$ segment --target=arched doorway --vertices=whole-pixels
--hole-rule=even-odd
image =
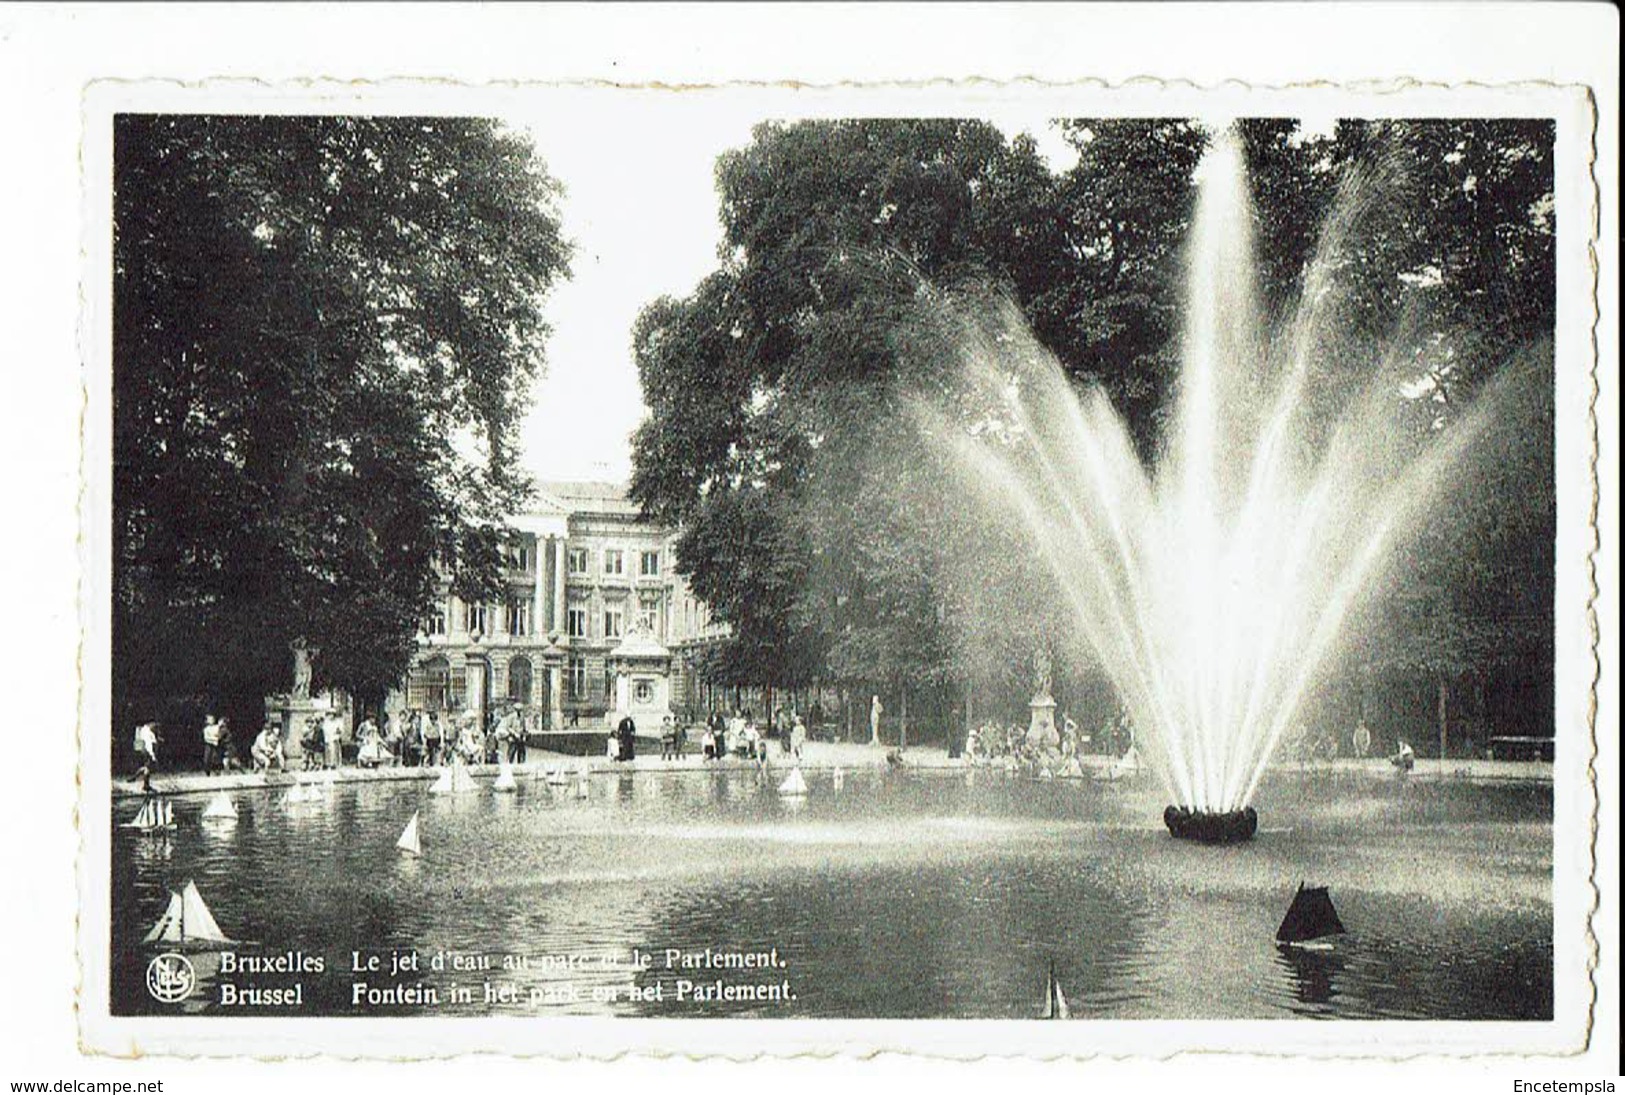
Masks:
[[[511,704],[528,707],[533,704],[534,680],[533,666],[528,658],[520,656],[513,658],[508,667],[508,699]]]

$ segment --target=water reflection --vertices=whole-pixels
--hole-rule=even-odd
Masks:
[[[774,774],[710,772],[601,776],[588,802],[565,789],[527,782],[517,794],[429,796],[417,783],[339,785],[324,803],[286,810],[272,790],[238,792],[235,826],[201,826],[202,801],[178,803],[176,831],[166,839],[116,829],[113,881],[114,1006],[122,1013],[164,1012],[146,993],[142,975],[153,950],[138,941],[166,904],[168,890],[194,878],[224,930],[252,950],[305,949],[339,970],[353,950],[495,955],[516,964],[501,975],[521,990],[517,1000],[473,1002],[450,1014],[603,1014],[1029,1018],[1039,1013],[1045,974],[1052,962],[1076,1017],[1333,1017],[1544,1018],[1551,1016],[1550,799],[1521,788],[1435,787],[1426,802],[1382,784],[1315,790],[1283,781],[1262,811],[1276,831],[1243,848],[1211,849],[1168,840],[1149,792],[1072,783],[848,772],[837,796],[827,774],[812,773],[810,794],[795,804],[777,795]],[[570,956],[662,955],[666,950],[777,949],[786,966],[759,975],[791,983],[793,1001],[670,1001],[679,981],[702,979],[679,968],[634,969],[616,960],[571,967]],[[1329,884],[1351,934],[1331,952],[1277,950],[1272,936],[1299,877]],[[307,983],[305,1013],[352,1014],[349,978],[334,975]],[[443,990],[480,985],[484,979],[446,969],[424,971],[420,980]],[[423,856],[402,855],[393,844],[412,813],[419,812]],[[420,1012],[406,1002],[372,1014]]]
[[[1348,964],[1341,949],[1348,944],[1331,944],[1325,950],[1277,944],[1277,961],[1289,975],[1292,996],[1298,1003],[1306,1005],[1326,1005],[1331,1003],[1337,994],[1337,980]],[[1325,1009],[1311,1008],[1310,1014],[1322,1013]]]

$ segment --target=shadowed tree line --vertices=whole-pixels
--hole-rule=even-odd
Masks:
[[[204,706],[232,716],[240,734],[254,732],[264,694],[288,689],[294,642],[314,648],[314,682],[374,703],[401,679],[442,572],[466,595],[490,594],[496,582],[498,533],[529,487],[514,467],[515,433],[543,358],[542,297],[567,271],[569,254],[554,207],[557,188],[525,140],[478,119],[120,115],[115,121],[113,647],[115,744],[133,719],[200,717]]]
[[[921,301],[944,289],[1007,299],[1076,384],[1101,386],[1128,421],[1143,458],[1154,459],[1177,379],[1183,260],[1205,130],[1177,118],[1057,121],[1077,161],[1055,171],[1030,139],[967,120],[845,120],[763,125],[715,169],[723,234],[717,269],[688,297],[651,302],[635,327],[636,358],[651,416],[635,435],[633,494],[649,513],[682,528],[677,564],[735,637],[712,652],[704,671],[717,683],[781,687],[823,682],[904,699],[912,690],[917,710],[964,715],[971,699],[1005,713],[1030,694],[1033,649],[1054,647],[1060,684],[1085,693],[1092,676],[1063,610],[1019,531],[980,521],[910,409],[923,397],[952,404],[958,381],[936,325],[921,319]],[[1324,234],[1341,233],[1324,287],[1336,342],[1317,353],[1318,387],[1345,394],[1366,382],[1371,360],[1399,358],[1409,378],[1411,445],[1452,422],[1511,362],[1525,381],[1482,449],[1472,488],[1448,492],[1422,534],[1401,546],[1407,579],[1366,606],[1353,659],[1366,680],[1420,678],[1474,693],[1526,732],[1549,733],[1554,545],[1550,340],[1554,314],[1553,125],[1540,119],[1342,122],[1329,134],[1303,134],[1292,120],[1254,119],[1239,124],[1252,178],[1259,287],[1270,320],[1289,316]]]

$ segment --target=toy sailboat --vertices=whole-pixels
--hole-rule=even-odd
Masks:
[[[193,881],[189,880],[180,892],[172,891],[167,909],[143,939],[144,943],[160,942],[174,944],[209,943],[229,943],[233,942],[224,935],[204,902]]]
[[[1053,963],[1050,963],[1046,979],[1046,997],[1042,1019],[1070,1019],[1070,1011],[1059,982],[1055,975]]]
[[[549,786],[565,786],[568,782],[568,778],[565,773],[562,764],[549,769],[546,780]]]
[[[789,775],[779,786],[778,793],[785,796],[805,796],[808,792],[808,786],[799,767],[792,768]]]
[[[504,757],[500,763],[498,775],[492,786],[492,790],[498,792],[511,792],[517,790],[517,785],[512,765]]]
[[[283,804],[288,806],[308,804],[323,801],[324,797],[322,790],[315,785],[299,781],[294,784],[284,796],[282,800]]]
[[[1332,945],[1331,936],[1346,934],[1346,929],[1341,922],[1331,901],[1326,887],[1306,887],[1301,880],[1297,892],[1276,934],[1276,940],[1279,945],[1315,949],[1330,949]]]
[[[463,764],[455,760],[449,768],[443,771],[441,776],[429,789],[431,794],[446,794],[465,793],[477,790],[478,786]]]
[[[172,804],[165,799],[154,796],[149,796],[140,811],[127,827],[149,832],[171,828],[175,825]]]
[[[220,791],[212,798],[202,814],[202,821],[235,821],[238,817],[238,813],[230,798],[224,791]]]
[[[419,813],[415,811],[396,843],[396,847],[403,851],[415,856],[421,856],[422,852],[419,834]]]
[[[838,767],[834,769],[832,776],[832,786],[835,791],[840,791],[844,786],[844,768]]]

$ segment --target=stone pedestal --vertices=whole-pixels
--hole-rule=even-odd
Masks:
[[[1050,749],[1058,747],[1060,739],[1055,722],[1056,703],[1048,691],[1044,690],[1038,693],[1030,703],[1030,721],[1024,744],[1031,749]]]
[[[609,655],[609,666],[614,675],[615,689],[612,709],[606,714],[608,725],[612,730],[627,714],[633,718],[641,734],[657,738],[665,719],[673,717],[670,701],[671,656],[668,650],[643,629],[634,629]]]
[[[291,762],[304,756],[300,740],[304,735],[308,719],[313,716],[326,716],[332,709],[332,703],[325,698],[315,699],[308,696],[274,695],[265,699],[265,718],[275,722],[281,729],[285,757]],[[255,726],[245,737],[234,729],[233,738],[235,747],[246,764],[247,752],[260,728]]]
[[[549,644],[541,653],[541,663],[547,679],[548,705],[546,716],[546,730],[555,732],[562,731],[565,727],[562,704],[563,688],[563,672],[567,651],[559,646],[560,636],[556,631],[548,635]]]

